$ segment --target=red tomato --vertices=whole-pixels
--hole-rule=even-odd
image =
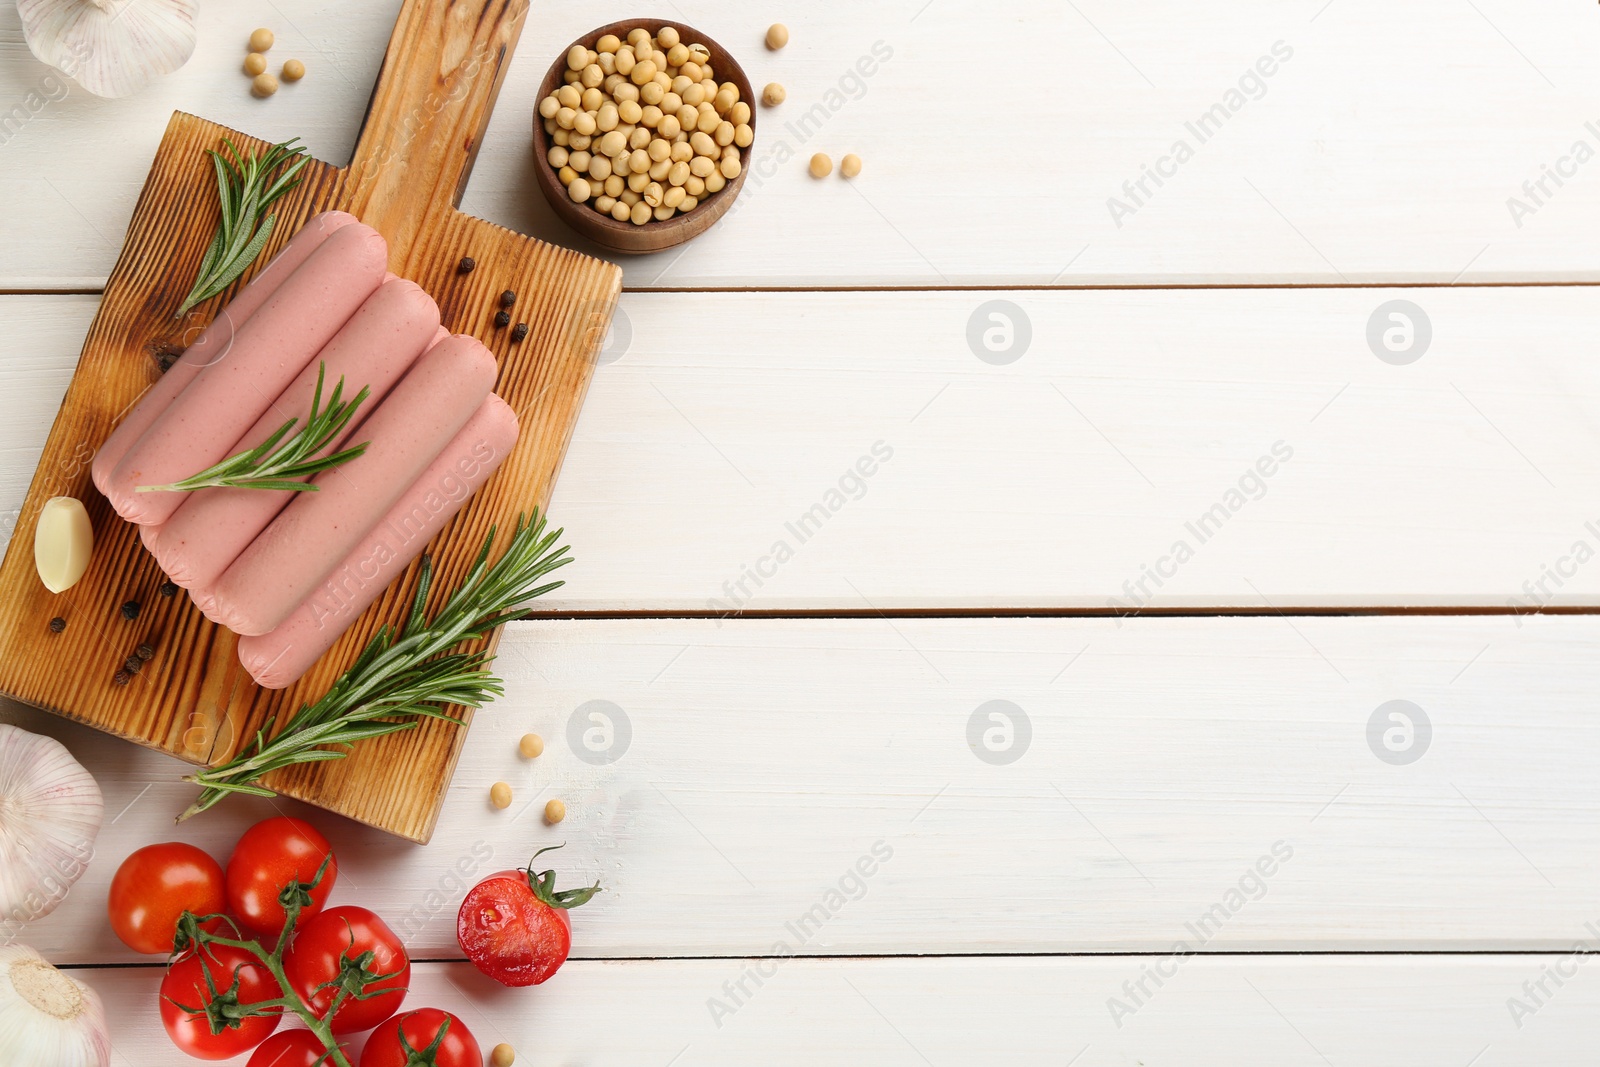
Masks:
[[[308,1030],[294,1029],[276,1033],[257,1048],[248,1062],[247,1067],[323,1067],[334,1062],[320,1040]],[[348,1058],[348,1049],[341,1046]]]
[[[371,1035],[362,1054],[359,1067],[483,1067],[483,1055],[474,1037],[457,1016],[437,1009],[424,1008],[387,1020]]]
[[[269,938],[279,936],[287,919],[279,898],[284,889],[294,883],[311,884],[326,860],[328,866],[320,882],[302,895],[301,923],[320,912],[333,888],[337,877],[337,863],[329,843],[316,829],[301,819],[277,816],[254,825],[240,838],[226,868],[226,892],[229,909],[250,929]]]
[[[169,967],[160,986],[159,1009],[162,1022],[177,1048],[194,1057],[211,1060],[229,1059],[253,1048],[273,1033],[281,1019],[276,1015],[245,1018],[223,1026],[216,1034],[204,1009],[212,1002],[205,975],[208,971],[220,1001],[234,1000],[242,1006],[281,998],[283,992],[270,973],[251,953],[225,946],[212,945],[183,956]],[[236,977],[240,985],[236,992],[229,993]],[[185,1008],[202,1009],[194,1015]]]
[[[333,1017],[333,1031],[339,1034],[367,1031],[397,1012],[404,1000],[411,973],[410,959],[401,941],[381,918],[366,908],[341,905],[322,912],[300,927],[284,962],[287,979],[318,1018],[325,1018],[338,989],[344,988],[349,995]],[[392,975],[380,981],[362,983],[378,975]],[[371,999],[356,999],[356,994],[364,991]]]
[[[458,942],[469,959],[483,973],[506,986],[527,986],[542,983],[555,974],[570,954],[571,928],[567,910],[587,902],[601,887],[554,892],[554,871],[533,873],[532,862],[527,870],[501,871],[483,880],[468,893],[458,913]]]
[[[224,910],[224,882],[222,868],[209,854],[189,844],[174,842],[146,846],[132,853],[118,869],[111,882],[107,910],[113,931],[128,947],[145,954],[169,954],[173,951],[177,920],[186,909],[201,917]]]

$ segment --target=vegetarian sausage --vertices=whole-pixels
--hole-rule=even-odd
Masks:
[[[453,439],[491,392],[497,372],[494,356],[472,337],[456,334],[425,354],[358,430],[359,439],[370,442],[364,455],[314,478],[318,491],[300,493],[230,567],[205,599],[197,595],[196,602],[209,617],[244,636],[264,634],[280,625],[343,561]]]
[[[294,683],[338,640],[363,611],[375,601],[507,458],[519,435],[516,414],[500,397],[491,394],[448,446],[335,570],[284,622],[267,634],[240,638],[237,648],[242,665],[263,688],[279,689]]]
[[[175,492],[137,492],[139,486],[164,485],[179,481],[224,459],[247,432],[379,285],[386,269],[386,241],[370,227],[357,223],[343,226],[324,240],[241,327],[231,346],[191,382],[117,465],[104,491],[122,517],[141,524],[163,523],[183,503],[186,494]]]
[[[339,229],[358,220],[346,212],[330,211],[312,217],[272,260],[225,306],[170,368],[146,392],[97,451],[92,464],[93,483],[105,494],[114,470],[127,453],[204,367],[226,353],[242,323],[252,315],[327,237]]]
[[[325,367],[322,404],[325,409],[335,385],[343,378],[342,401],[349,403],[364,386],[372,390],[351,424],[319,454],[330,454],[354,439],[360,418],[370,414],[429,345],[439,330],[439,308],[426,292],[410,281],[398,279],[384,283],[358,310],[235,447],[235,452],[258,446],[292,417],[299,420],[291,434],[305,425],[320,373]],[[222,486],[195,491],[160,528],[153,551],[162,568],[174,583],[187,588],[212,584],[298,493]]]

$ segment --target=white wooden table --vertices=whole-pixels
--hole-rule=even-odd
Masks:
[[[223,856],[240,829],[278,807],[325,824],[343,859],[342,897],[392,917],[421,961],[411,1003],[444,1006],[533,1065],[807,1064],[1504,1065],[1587,1062],[1600,1046],[1600,968],[1573,949],[1600,944],[1600,618],[1600,296],[1600,33],[1595,6],[1546,0],[900,0],[756,7],[730,0],[669,0],[670,13],[741,49],[753,81],[783,81],[790,101],[767,117],[755,172],[734,214],[686,250],[627,261],[627,292],[552,506],[579,559],[541,619],[512,627],[500,661],[509,696],[477,718],[434,844],[421,849],[289,804],[234,802],[176,832],[168,820],[188,799],[179,764],[18,706],[0,717],[61,738],[101,780],[109,811],[96,862],[65,904],[24,938],[105,994],[121,1066],[177,1062],[154,1015],[156,970],[115,943],[102,912],[107,881],[129,850],[181,834]],[[54,99],[8,5],[0,14],[0,105],[45,99],[0,125],[0,317],[8,341],[0,400],[0,508],[19,505],[159,135],[173,107],[345,159],[397,2],[206,4],[199,50],[187,68],[131,100]],[[609,890],[576,915],[576,959],[545,988],[501,991],[460,960],[452,920],[467,883],[559,840],[567,880],[598,876]],[[536,4],[463,207],[510,227],[572,244],[536,193],[527,133],[536,83],[551,58],[582,31],[636,10]],[[312,73],[265,103],[246,94],[238,46],[261,23]],[[860,179],[811,181],[802,162],[813,151],[862,154]],[[569,741],[598,709],[615,727],[609,755]],[[792,45],[774,56],[758,40],[773,19],[791,25]],[[520,761],[514,740],[533,729],[551,742],[539,761]],[[499,778],[519,791],[505,814],[485,800]],[[569,805],[558,830],[537,816],[550,795]]]

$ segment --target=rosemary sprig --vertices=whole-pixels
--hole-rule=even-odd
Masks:
[[[284,440],[299,420],[292,417],[258,446],[227,458],[205,470],[172,484],[137,486],[137,492],[188,492],[216,486],[268,490],[319,491],[319,486],[300,479],[340,465],[364,454],[368,441],[319,458],[318,454],[342,432],[371,391],[365,387],[348,403],[342,402],[343,377],[335,386],[326,408],[320,408],[326,365],[321,362],[309,416],[303,429]]]
[[[271,236],[276,215],[260,216],[271,204],[300,183],[299,173],[311,158],[303,155],[305,148],[296,144],[298,138],[272,146],[263,153],[242,158],[233,144],[226,137],[221,142],[228,155],[209,149],[216,175],[221,212],[219,226],[199,268],[193,287],[176,312],[177,318],[197,304],[222,291],[253,263]],[[274,177],[274,172],[297,156],[298,160]]]
[[[460,650],[456,647],[520,616],[523,603],[562,586],[562,581],[538,584],[546,574],[570,562],[567,546],[553,547],[564,531],[545,532],[546,521],[535,511],[531,520],[520,518],[510,545],[497,561],[489,562],[495,532],[492,528],[471,571],[431,619],[425,609],[432,578],[431,561],[424,556],[417,591],[407,620],[399,631],[383,626],[344,675],[315,703],[302,705],[274,736],[275,719],[269,719],[233,760],[183,778],[201,788],[200,795],[177,821],[205,811],[233,792],[269,797],[277,794],[255,783],[266,774],[298,764],[341,759],[360,741],[415,728],[423,717],[458,721],[443,709],[450,704],[477,709],[503,693],[503,682],[487,670],[490,658],[486,653]]]

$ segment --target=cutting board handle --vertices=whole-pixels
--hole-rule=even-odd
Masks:
[[[530,0],[405,0],[386,53],[346,177],[341,206],[385,234],[390,243],[390,268],[402,275],[427,218],[453,210],[458,204],[528,11]]]

